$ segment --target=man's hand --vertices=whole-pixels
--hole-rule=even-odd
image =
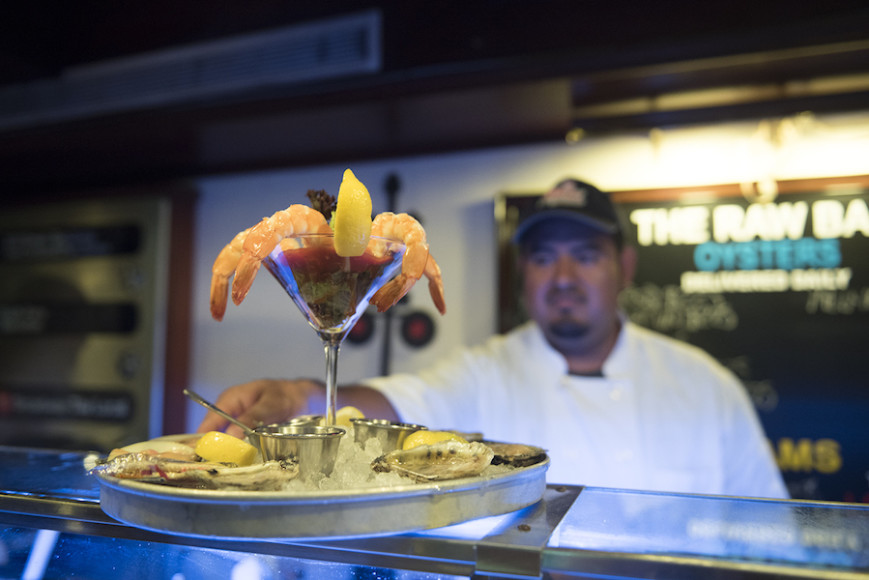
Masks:
[[[215,405],[251,428],[265,424],[281,423],[297,415],[318,413],[325,414],[325,385],[320,381],[309,379],[260,379],[230,387],[220,394]],[[338,406],[351,405],[361,410],[367,417],[397,421],[401,420],[392,405],[380,392],[363,385],[343,385],[338,387]],[[209,412],[198,427],[196,432],[220,431],[225,429],[226,433],[242,438],[244,434],[241,428],[213,412]]]
[[[325,387],[318,381],[307,379],[288,380],[268,379],[259,379],[250,382],[232,386],[220,394],[215,405],[248,426],[253,427],[264,424],[269,424],[282,422],[293,416],[311,413],[311,406],[324,407],[325,395]],[[244,438],[244,433],[241,428],[215,413],[209,412],[198,427],[197,432],[220,431],[225,429],[228,434]]]

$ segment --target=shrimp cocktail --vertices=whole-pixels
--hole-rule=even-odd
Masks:
[[[293,204],[238,234],[220,253],[214,263],[211,290],[211,314],[219,322],[225,314],[230,279],[233,302],[238,305],[244,300],[262,263],[284,288],[323,342],[326,356],[326,423],[334,426],[337,397],[337,361],[341,342],[371,302],[381,313],[398,302],[423,274],[428,278],[431,297],[442,315],[446,311],[440,270],[430,253],[423,227],[411,215],[386,212],[371,218],[372,205],[369,193],[363,184],[347,168],[336,200],[323,191],[308,191],[312,206]]]

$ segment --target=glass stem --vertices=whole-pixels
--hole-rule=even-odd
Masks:
[[[337,365],[341,339],[334,337],[328,337],[323,339],[326,363],[326,410],[325,417],[327,425],[335,425],[337,405]]]

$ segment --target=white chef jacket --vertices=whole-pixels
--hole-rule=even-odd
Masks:
[[[786,489],[750,400],[735,376],[702,350],[625,321],[616,344],[603,367],[603,377],[570,376],[565,358],[549,345],[537,324],[530,322],[474,348],[463,349],[418,375],[400,374],[363,381],[383,393],[404,420],[432,428],[484,433],[486,439],[535,444],[548,450],[551,462],[546,481],[556,483],[676,492],[786,498]]]

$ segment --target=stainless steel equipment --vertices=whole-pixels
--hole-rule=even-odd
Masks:
[[[161,427],[163,386],[163,345],[166,317],[170,202],[161,199],[124,197],[5,208],[0,213],[0,426],[0,444],[104,450],[157,435]]]
[[[100,489],[100,504],[104,512],[118,520],[144,529],[205,538],[246,539],[335,539],[377,536],[446,526],[477,518],[512,512],[536,503],[543,496],[546,486],[545,475],[550,463],[548,459],[538,464],[489,477],[483,476],[431,483],[366,489],[299,492],[263,492],[186,489],[120,479],[97,473]]]

